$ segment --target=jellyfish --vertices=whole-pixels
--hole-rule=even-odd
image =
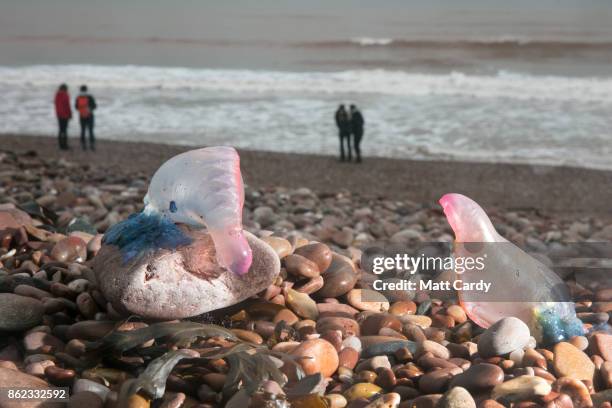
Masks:
[[[144,202],[145,206],[141,213],[134,214],[124,221],[110,228],[103,237],[103,243],[118,246],[123,253],[126,262],[153,250],[161,248],[172,249],[192,243],[192,239],[179,225],[184,224],[196,229],[206,228],[214,243],[217,259],[220,265],[239,275],[247,273],[252,261],[252,253],[242,228],[242,212],[244,201],[244,194],[239,155],[233,147],[210,147],[188,151],[173,157],[164,163],[153,175]]]
[[[453,251],[454,258],[478,258],[482,260],[482,268],[462,269],[462,273],[456,273],[456,278],[468,283],[484,280],[491,283],[490,293],[485,294],[474,291],[459,291],[459,300],[461,305],[472,320],[485,329],[502,318],[512,316],[519,318],[529,326],[534,337],[545,344],[552,344],[583,333],[582,323],[576,316],[574,305],[562,280],[544,264],[529,255],[497,233],[486,213],[476,202],[461,194],[446,194],[439,201],[455,236]]]

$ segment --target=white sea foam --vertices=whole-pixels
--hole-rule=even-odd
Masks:
[[[393,157],[439,157],[478,160],[526,161],[612,168],[612,78],[579,78],[524,75],[504,71],[492,76],[466,75],[458,72],[438,75],[379,70],[358,70],[335,72],[296,72],[146,67],[138,66],[41,65],[22,67],[0,67],[0,133],[17,132],[54,135],[55,127],[52,99],[59,82],[68,82],[74,97],[78,84],[87,83],[100,103],[96,118],[98,137],[184,144],[231,144],[239,147],[291,152],[336,153],[337,141],[333,112],[339,102],[356,103],[363,109],[366,120],[366,135],[362,146],[366,154]],[[71,124],[71,134],[75,135],[75,125]]]
[[[377,45],[382,46],[392,44],[394,40],[390,38],[382,38],[362,37],[357,37],[359,38],[355,38],[351,39],[351,42],[354,43],[364,46],[372,46]]]
[[[74,83],[87,83],[99,89],[140,89],[155,88],[171,90],[200,90],[259,93],[284,92],[314,95],[322,93],[329,94],[339,93],[376,94],[403,96],[452,95],[486,98],[543,99],[586,102],[591,101],[612,102],[612,78],[577,78],[524,75],[504,71],[492,76],[466,75],[459,72],[435,75],[383,70],[355,70],[335,72],[291,72],[271,71],[144,67],[140,66],[42,65],[27,67],[0,67],[0,86],[20,87],[51,86],[63,80]]]

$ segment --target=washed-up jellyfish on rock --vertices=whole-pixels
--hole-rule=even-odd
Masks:
[[[120,246],[127,261],[151,249],[163,248],[172,249],[192,242],[176,224],[181,223],[197,228],[206,227],[214,242],[218,260],[221,265],[240,275],[247,273],[252,261],[252,253],[242,229],[242,211],[244,200],[243,182],[240,170],[240,161],[236,150],[230,147],[213,147],[193,150],[177,155],[166,162],[158,169],[151,180],[147,194],[144,199],[145,207],[143,211],[112,227],[104,236],[103,243]]]
[[[512,316],[522,319],[530,328],[532,335],[545,344],[551,344],[583,333],[582,323],[577,317],[567,289],[559,276],[542,263],[529,255],[497,233],[486,213],[476,202],[461,194],[446,194],[439,201],[455,236],[453,249],[456,277],[466,284],[484,281],[491,284],[488,294],[475,290],[459,290],[460,303],[472,320],[482,327],[486,328],[504,317]],[[460,274],[457,267],[459,258],[464,258]],[[473,259],[471,268],[465,268],[467,258]],[[476,261],[479,256],[482,262],[479,266]]]
[[[103,246],[92,262],[99,288],[118,313],[134,314],[153,319],[175,319],[193,316],[235,304],[263,290],[271,284],[280,271],[280,262],[274,251],[265,243],[242,228],[242,212],[244,201],[244,192],[238,153],[232,147],[212,147],[188,151],[171,158],[156,171],[151,180],[142,211],[111,227],[103,237]]]

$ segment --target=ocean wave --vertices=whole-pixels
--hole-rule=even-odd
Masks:
[[[360,37],[358,38],[354,38],[349,41],[353,43],[363,46],[385,46],[393,43],[394,40],[390,38],[378,38],[364,37]]]
[[[540,39],[508,35],[497,37],[454,39],[443,39],[421,38],[416,39],[373,37],[365,36],[346,39],[334,39],[314,41],[290,42],[279,40],[247,39],[237,40],[188,37],[163,37],[159,36],[145,37],[119,36],[23,35],[0,37],[0,42],[56,43],[67,44],[121,44],[125,43],[198,46],[203,47],[258,47],[317,48],[323,49],[334,48],[378,47],[394,49],[454,49],[459,48],[481,50],[514,50],[521,51],[544,50],[564,50],[568,52],[582,50],[605,51],[612,51],[612,40],[593,40],[569,39],[565,40],[551,39]]]
[[[356,94],[371,94],[416,96],[449,95],[483,98],[507,98],[523,100],[587,101],[612,102],[612,77],[590,78],[575,78],[556,76],[538,76],[501,71],[495,75],[470,75],[459,72],[440,74],[412,73],[379,69],[369,70],[352,70],[332,72],[302,72],[208,69],[134,66],[60,65],[37,65],[21,67],[0,67],[0,86],[7,85],[12,89],[55,86],[60,82],[75,84],[86,83],[95,88],[116,89],[138,89],[203,90],[264,94],[287,93],[311,95]]]
[[[394,49],[455,49],[459,48],[466,49],[501,51],[506,50],[528,51],[535,50],[553,50],[569,52],[583,50],[598,50],[605,51],[612,50],[612,41],[563,40],[534,39],[510,36],[503,36],[494,38],[456,39],[402,39],[361,37],[344,40],[329,40],[299,43],[298,46],[309,48],[347,48],[376,46]]]

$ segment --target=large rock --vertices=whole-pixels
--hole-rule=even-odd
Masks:
[[[39,324],[42,320],[44,309],[42,303],[38,300],[30,297],[22,296],[10,293],[0,293],[0,331],[20,331],[29,329]]]
[[[146,318],[168,320],[190,317],[235,304],[267,288],[274,280],[280,270],[280,261],[274,250],[266,243],[246,231],[246,236],[253,253],[253,263],[248,273],[243,276],[238,276],[218,265],[214,246],[211,236],[205,232],[187,229],[186,233],[193,239],[193,243],[173,251],[160,249],[150,255],[136,259],[124,264],[123,255],[117,247],[108,245],[102,247],[93,262],[93,267],[99,287],[107,299],[118,312],[129,314],[136,314]]]

